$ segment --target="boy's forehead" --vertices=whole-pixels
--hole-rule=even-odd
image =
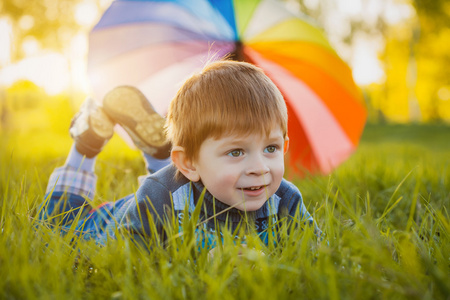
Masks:
[[[266,133],[264,129],[256,130],[248,130],[244,132],[244,131],[237,129],[231,129],[222,133],[220,136],[212,137],[212,138],[216,140],[225,139],[234,139],[239,140],[247,138],[250,136],[255,135],[262,139],[269,138],[276,138],[280,137],[283,138],[283,134],[281,126],[277,124],[274,124]]]

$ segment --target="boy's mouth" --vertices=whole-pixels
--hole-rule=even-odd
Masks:
[[[268,186],[265,185],[261,185],[263,186],[255,186],[246,188],[242,188],[242,190],[252,191],[256,191],[264,188]]]

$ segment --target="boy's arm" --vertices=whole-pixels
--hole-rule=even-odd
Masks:
[[[280,188],[280,193],[282,196],[281,206],[287,207],[288,214],[290,219],[303,225],[303,224],[314,225],[314,231],[317,236],[321,236],[321,231],[318,227],[312,216],[309,212],[304,204],[302,195],[298,188],[290,182],[283,180],[282,184]]]
[[[99,242],[104,243],[108,236],[114,237],[117,233],[124,234],[129,236],[140,244],[147,244],[148,239],[157,239],[164,240],[163,224],[172,211],[170,192],[166,186],[154,178],[148,177],[134,195],[130,196],[122,207],[114,213],[114,222],[108,225],[104,233],[100,238]]]

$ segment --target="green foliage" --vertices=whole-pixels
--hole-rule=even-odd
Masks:
[[[450,251],[448,204],[450,200],[448,189],[450,174],[448,155],[450,150],[449,127],[442,125],[403,125],[367,126],[359,148],[349,160],[328,176],[311,175],[305,178],[293,178],[304,195],[306,204],[324,233],[323,241],[318,241],[311,229],[295,230],[288,235],[286,228],[281,228],[279,245],[263,246],[256,236],[250,235],[246,247],[235,246],[230,234],[226,234],[223,242],[211,253],[196,247],[192,232],[197,223],[195,216],[183,223],[184,235],[173,231],[165,248],[154,242],[151,252],[147,252],[136,246],[130,237],[122,236],[102,247],[91,241],[84,241],[69,234],[64,236],[46,226],[36,226],[35,214],[44,195],[47,180],[53,168],[62,164],[72,142],[66,133],[73,111],[69,105],[59,104],[54,106],[48,104],[9,113],[14,124],[1,130],[0,177],[0,293],[5,299],[53,298],[60,299],[101,298],[124,299],[241,299],[245,298],[288,299],[446,299],[450,293],[448,260]],[[114,137],[99,156],[96,170],[99,177],[96,203],[117,199],[138,189],[136,177],[145,171],[139,152],[132,150],[119,138]],[[17,123],[22,113],[38,111],[50,118],[48,126],[39,125],[40,118],[30,118],[20,127]],[[59,117],[52,119],[56,109]]]
[[[441,67],[450,64],[450,46],[447,41],[450,39],[450,2],[441,0],[433,1],[414,0],[413,3],[417,11],[418,20],[420,27],[416,41],[417,43],[414,48],[417,65],[417,84],[415,87],[415,92],[419,101],[421,108],[428,120],[448,120],[450,116],[450,78],[448,69]]]
[[[432,26],[436,29],[450,26],[450,4],[445,0],[436,0],[432,1],[426,0],[413,0],[412,3],[416,9],[419,15],[428,17],[433,24]]]

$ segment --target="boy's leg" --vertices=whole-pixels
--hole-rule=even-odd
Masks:
[[[120,124],[127,132],[135,144],[143,153],[149,173],[153,173],[166,166],[171,163],[170,156],[171,145],[166,139],[164,127],[165,119],[156,112],[146,97],[136,88],[129,86],[120,86],[109,92],[103,99],[103,109],[114,122]]]
[[[69,165],[65,165],[59,168],[56,168],[50,176],[46,191],[45,199],[40,208],[39,213],[39,219],[49,221],[54,224],[63,225],[70,225],[79,213],[82,216],[92,208],[86,199],[93,200],[97,178],[94,173],[75,168]]]
[[[94,169],[96,157],[108,140],[112,137],[114,125],[101,108],[97,106],[93,100],[88,98],[82,106],[79,113],[73,118],[70,129],[70,133],[74,141],[73,145],[64,166],[56,169],[50,177],[47,188],[45,200],[40,209],[39,218],[48,220],[61,225],[67,225],[71,223],[78,213],[88,212],[91,208],[86,199],[92,200],[95,192],[97,178],[94,173]]]

